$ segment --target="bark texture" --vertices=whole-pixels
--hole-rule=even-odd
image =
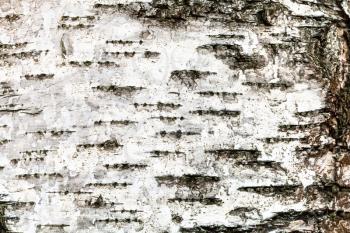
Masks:
[[[103,0],[0,0],[0,232],[51,233],[106,233],[117,232],[172,233],[295,232],[350,233],[350,111],[349,48],[350,6],[347,1],[329,0]]]

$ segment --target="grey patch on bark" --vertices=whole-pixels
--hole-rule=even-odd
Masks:
[[[61,56],[64,58],[65,58],[70,55],[73,54],[73,46],[70,38],[68,34],[67,33],[63,33],[63,34],[60,41],[61,52]]]

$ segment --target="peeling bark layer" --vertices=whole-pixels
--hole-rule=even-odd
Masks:
[[[350,232],[350,167],[349,94],[350,82],[348,73],[350,14],[348,1],[331,0],[318,1],[304,0],[257,1],[239,0],[121,0],[109,1],[85,0],[81,1],[55,0],[1,0],[0,5],[0,202],[0,232],[70,232],[79,233],[92,232],[202,233],[231,232],[308,232],[341,233]]]

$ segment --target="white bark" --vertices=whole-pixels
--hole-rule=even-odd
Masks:
[[[1,0],[0,5],[0,80],[1,190],[6,226],[10,232],[72,232],[76,233],[133,232],[344,232],[349,231],[349,177],[346,128],[346,90],[348,52],[347,23],[347,3],[281,0],[277,2],[260,1],[212,1],[206,0],[174,1],[122,1],[96,2],[92,0],[71,1],[65,0]]]

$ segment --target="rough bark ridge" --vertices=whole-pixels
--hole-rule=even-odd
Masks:
[[[350,232],[350,143],[349,118],[350,82],[348,73],[350,14],[348,1],[331,0],[282,0],[278,1],[252,0],[115,0],[111,1],[83,0],[0,0],[0,146],[1,150],[0,217],[0,232],[75,232],[143,232],[147,233],[184,232],[198,233],[209,232],[325,232],[340,233]]]

